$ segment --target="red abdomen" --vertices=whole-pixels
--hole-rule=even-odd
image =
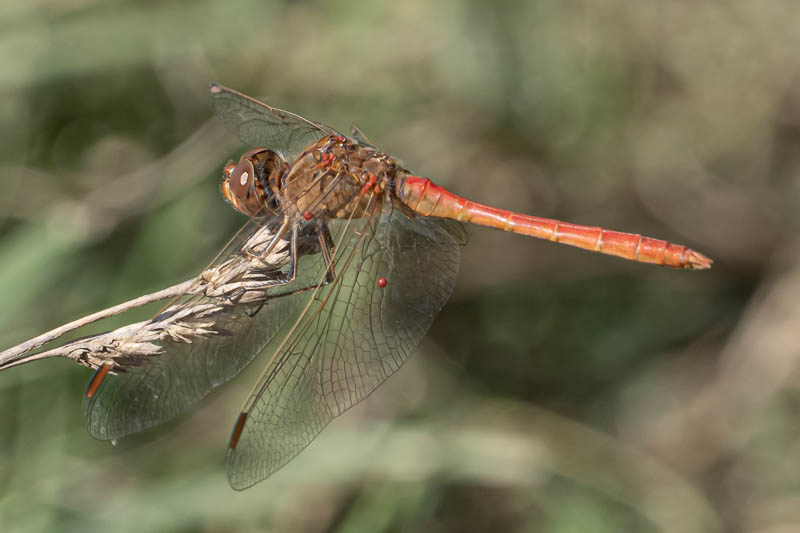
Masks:
[[[568,223],[557,220],[525,215],[476,203],[460,197],[437,185],[428,179],[415,176],[407,176],[398,180],[395,192],[401,201],[420,215],[442,217],[499,229],[574,246],[635,261],[688,269],[709,269],[713,261],[697,252],[683,246],[639,235],[614,231],[602,228]]]

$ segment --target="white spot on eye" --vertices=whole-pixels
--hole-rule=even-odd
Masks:
[[[240,177],[240,184],[243,186],[247,184],[249,177],[249,173],[247,172],[243,172]]]

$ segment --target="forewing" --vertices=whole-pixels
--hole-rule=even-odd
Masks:
[[[236,135],[242,142],[252,147],[263,146],[273,150],[289,161],[310,144],[327,135],[342,135],[334,129],[321,123],[306,119],[293,113],[276,108],[234,90],[212,83],[209,92],[211,104],[216,115],[230,131]]]
[[[84,415],[88,431],[97,438],[105,440],[116,439],[162,423],[180,414],[215,388],[233,378],[256,356],[287,321],[291,321],[305,300],[299,295],[270,298],[248,304],[235,302],[227,297],[187,296],[173,303],[172,311],[152,320],[167,327],[163,317],[184,312],[178,327],[170,323],[171,335],[153,342],[163,353],[143,357],[125,372],[106,376],[97,392],[84,400]],[[236,258],[242,242],[251,243],[252,229],[230,245],[228,252],[221,255],[214,265],[219,265]],[[272,268],[261,271],[246,271],[245,276],[278,279],[285,275],[281,269]],[[269,289],[271,295],[285,288]],[[264,226],[258,224],[254,230],[263,230]]]
[[[294,457],[315,438],[328,422],[362,400],[401,366],[424,335],[454,288],[464,234],[460,223],[425,217],[410,218],[387,203],[380,214],[366,220],[354,220],[349,226],[340,221],[337,225],[339,236],[345,231],[343,245],[337,250],[335,264],[336,282],[322,287],[314,293],[309,306],[281,346],[244,409],[244,427],[240,435],[235,434],[228,455],[228,476],[234,489],[244,489],[267,477]],[[387,283],[382,289],[377,282],[383,277]]]

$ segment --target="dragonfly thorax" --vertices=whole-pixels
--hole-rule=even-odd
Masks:
[[[400,169],[393,158],[372,148],[343,137],[329,136],[321,139],[302,152],[290,166],[283,180],[280,193],[286,203],[285,208],[300,214],[308,214],[325,219],[338,218],[359,218],[372,212],[384,198],[386,192],[390,190],[395,175]]]

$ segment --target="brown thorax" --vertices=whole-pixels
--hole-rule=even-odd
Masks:
[[[390,188],[395,175],[400,169],[392,157],[375,149],[342,137],[329,136],[323,138],[300,154],[291,165],[282,183],[281,192],[287,211],[290,207],[299,216],[321,217],[322,219],[360,217],[375,209]]]

